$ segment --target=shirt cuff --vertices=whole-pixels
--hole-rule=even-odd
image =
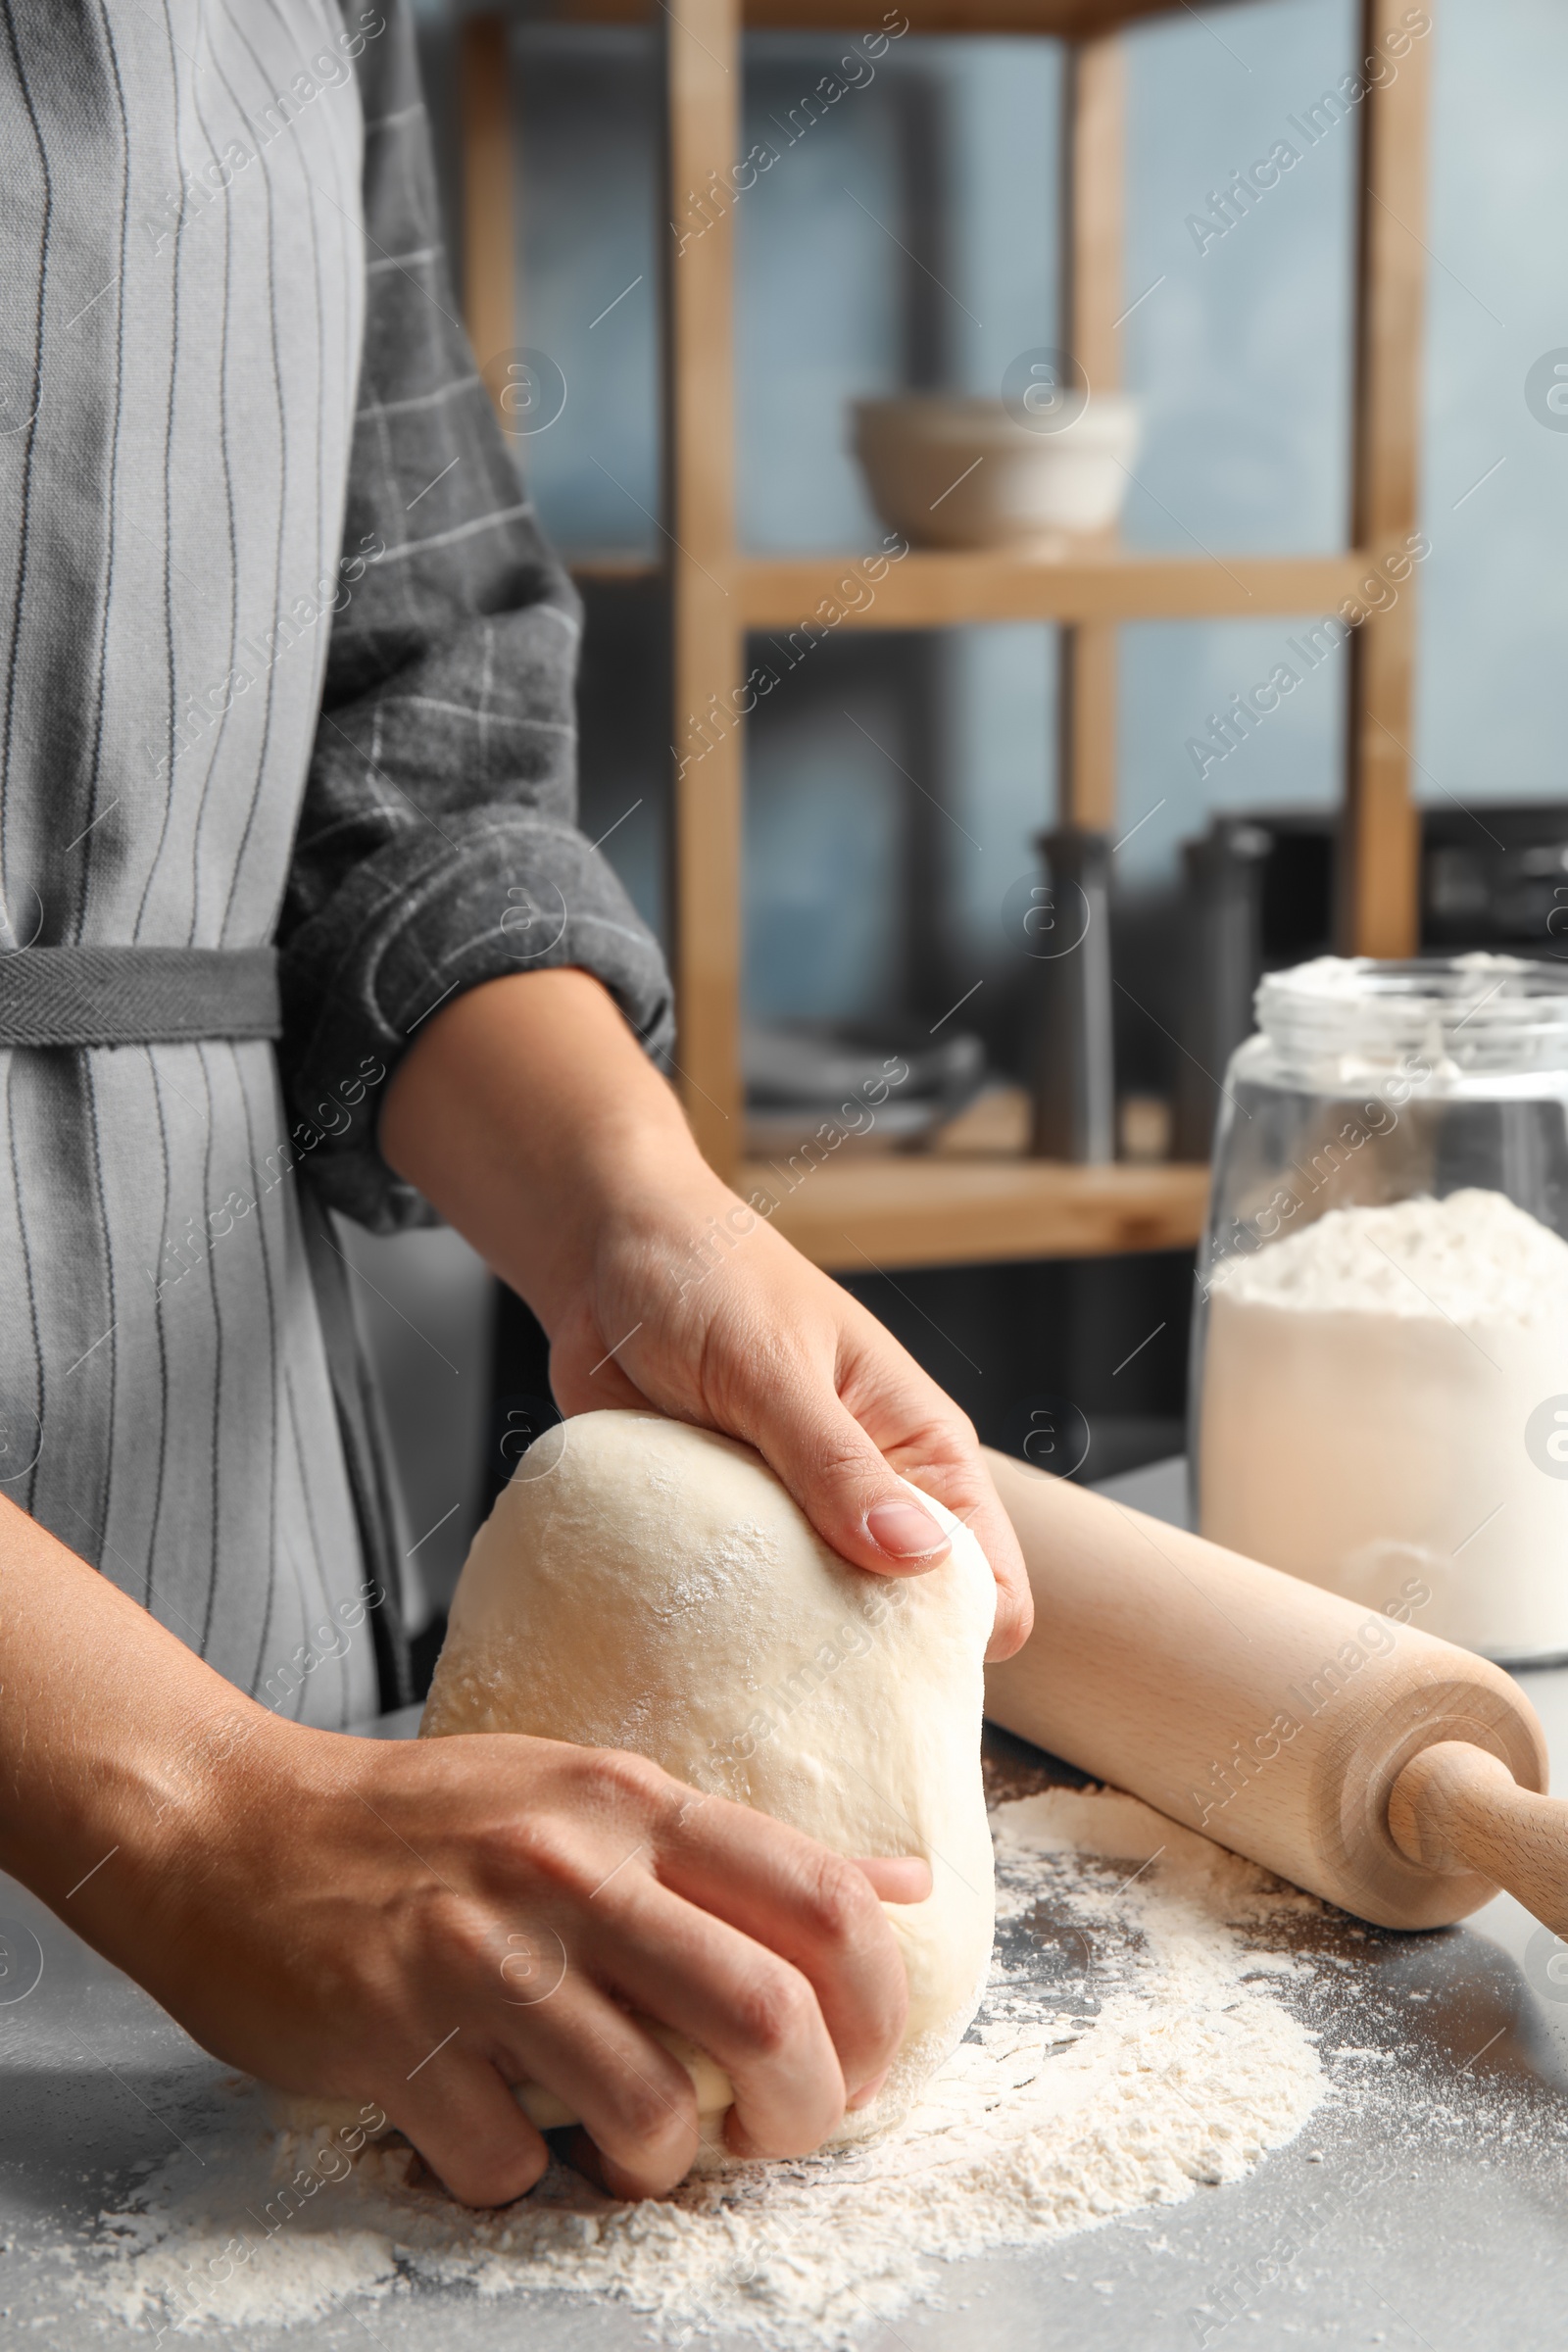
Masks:
[[[374,1232],[389,1233],[438,1221],[426,1201],[382,1160],[375,1138],[390,1076],[432,1013],[463,991],[506,974],[560,967],[581,967],[604,982],[650,1054],[663,1063],[673,1043],[672,994],[662,953],[609,864],[573,826],[536,811],[485,808],[443,816],[355,864],[326,906],[292,933],[279,960],[285,1031],[278,1051],[295,1154],[306,1160],[321,1199]]]

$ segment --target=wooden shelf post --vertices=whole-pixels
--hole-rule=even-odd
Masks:
[[[463,301],[466,328],[482,371],[516,344],[516,305],[509,23],[500,14],[484,13],[464,18],[458,28],[459,99],[462,122]]]
[[[1119,388],[1121,377],[1117,325],[1123,303],[1125,74],[1122,41],[1115,33],[1068,43],[1063,56],[1062,137],[1062,315],[1066,346],[1095,394]],[[1081,621],[1061,631],[1058,678],[1058,822],[1104,833],[1113,827],[1117,790],[1116,758],[1117,632],[1112,622]]]
[[[732,176],[738,157],[742,68],[738,0],[675,0],[665,8],[670,223],[664,260],[668,548],[672,610],[673,898],[674,968],[678,1021],[677,1067],[687,1112],[701,1148],[719,1173],[732,1176],[742,1154],[744,1107],[739,1062],[743,876],[743,618],[735,578]]]
[[[1399,545],[1418,524],[1428,95],[1431,36],[1413,41],[1397,63],[1394,80],[1370,86],[1361,102],[1351,545],[1381,552]],[[1370,615],[1351,636],[1340,925],[1344,952],[1384,957],[1411,956],[1419,946],[1419,826],[1410,787],[1418,572],[1408,573],[1396,604]],[[1404,11],[1397,0],[1362,0],[1360,59],[1389,55],[1385,39],[1398,30]]]

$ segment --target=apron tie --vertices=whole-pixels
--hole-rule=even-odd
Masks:
[[[0,1047],[107,1047],[223,1040],[277,1040],[282,1030],[276,950],[269,946],[234,950],[185,947],[62,945],[31,947],[0,955]]]

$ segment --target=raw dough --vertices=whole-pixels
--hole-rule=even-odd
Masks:
[[[774,1474],[749,1446],[653,1414],[603,1410],[547,1431],[523,1458],[467,1556],[420,1734],[522,1733],[639,1751],[698,1788],[752,1804],[848,1855],[924,1855],[935,1885],[924,1904],[884,1906],[908,1970],[908,2031],[882,2094],[844,2125],[849,2137],[894,2120],[963,2036],[987,1977],[994,1928],[994,1863],[980,1773],[982,1660],[995,1610],[995,1583],[976,1539],[936,1501],[919,1496],[953,1540],[950,1559],[926,1575],[886,1579],[850,1566],[819,1540]]]

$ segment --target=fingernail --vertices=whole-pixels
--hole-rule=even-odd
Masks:
[[[871,1538],[884,1552],[896,1559],[918,1558],[940,1553],[949,1549],[947,1537],[929,1514],[913,1501],[895,1499],[878,1503],[867,1513],[866,1528]]]
[[[868,2105],[878,2094],[888,2079],[889,2069],[885,2070],[856,2092],[847,2103],[850,2112],[857,2112]]]

